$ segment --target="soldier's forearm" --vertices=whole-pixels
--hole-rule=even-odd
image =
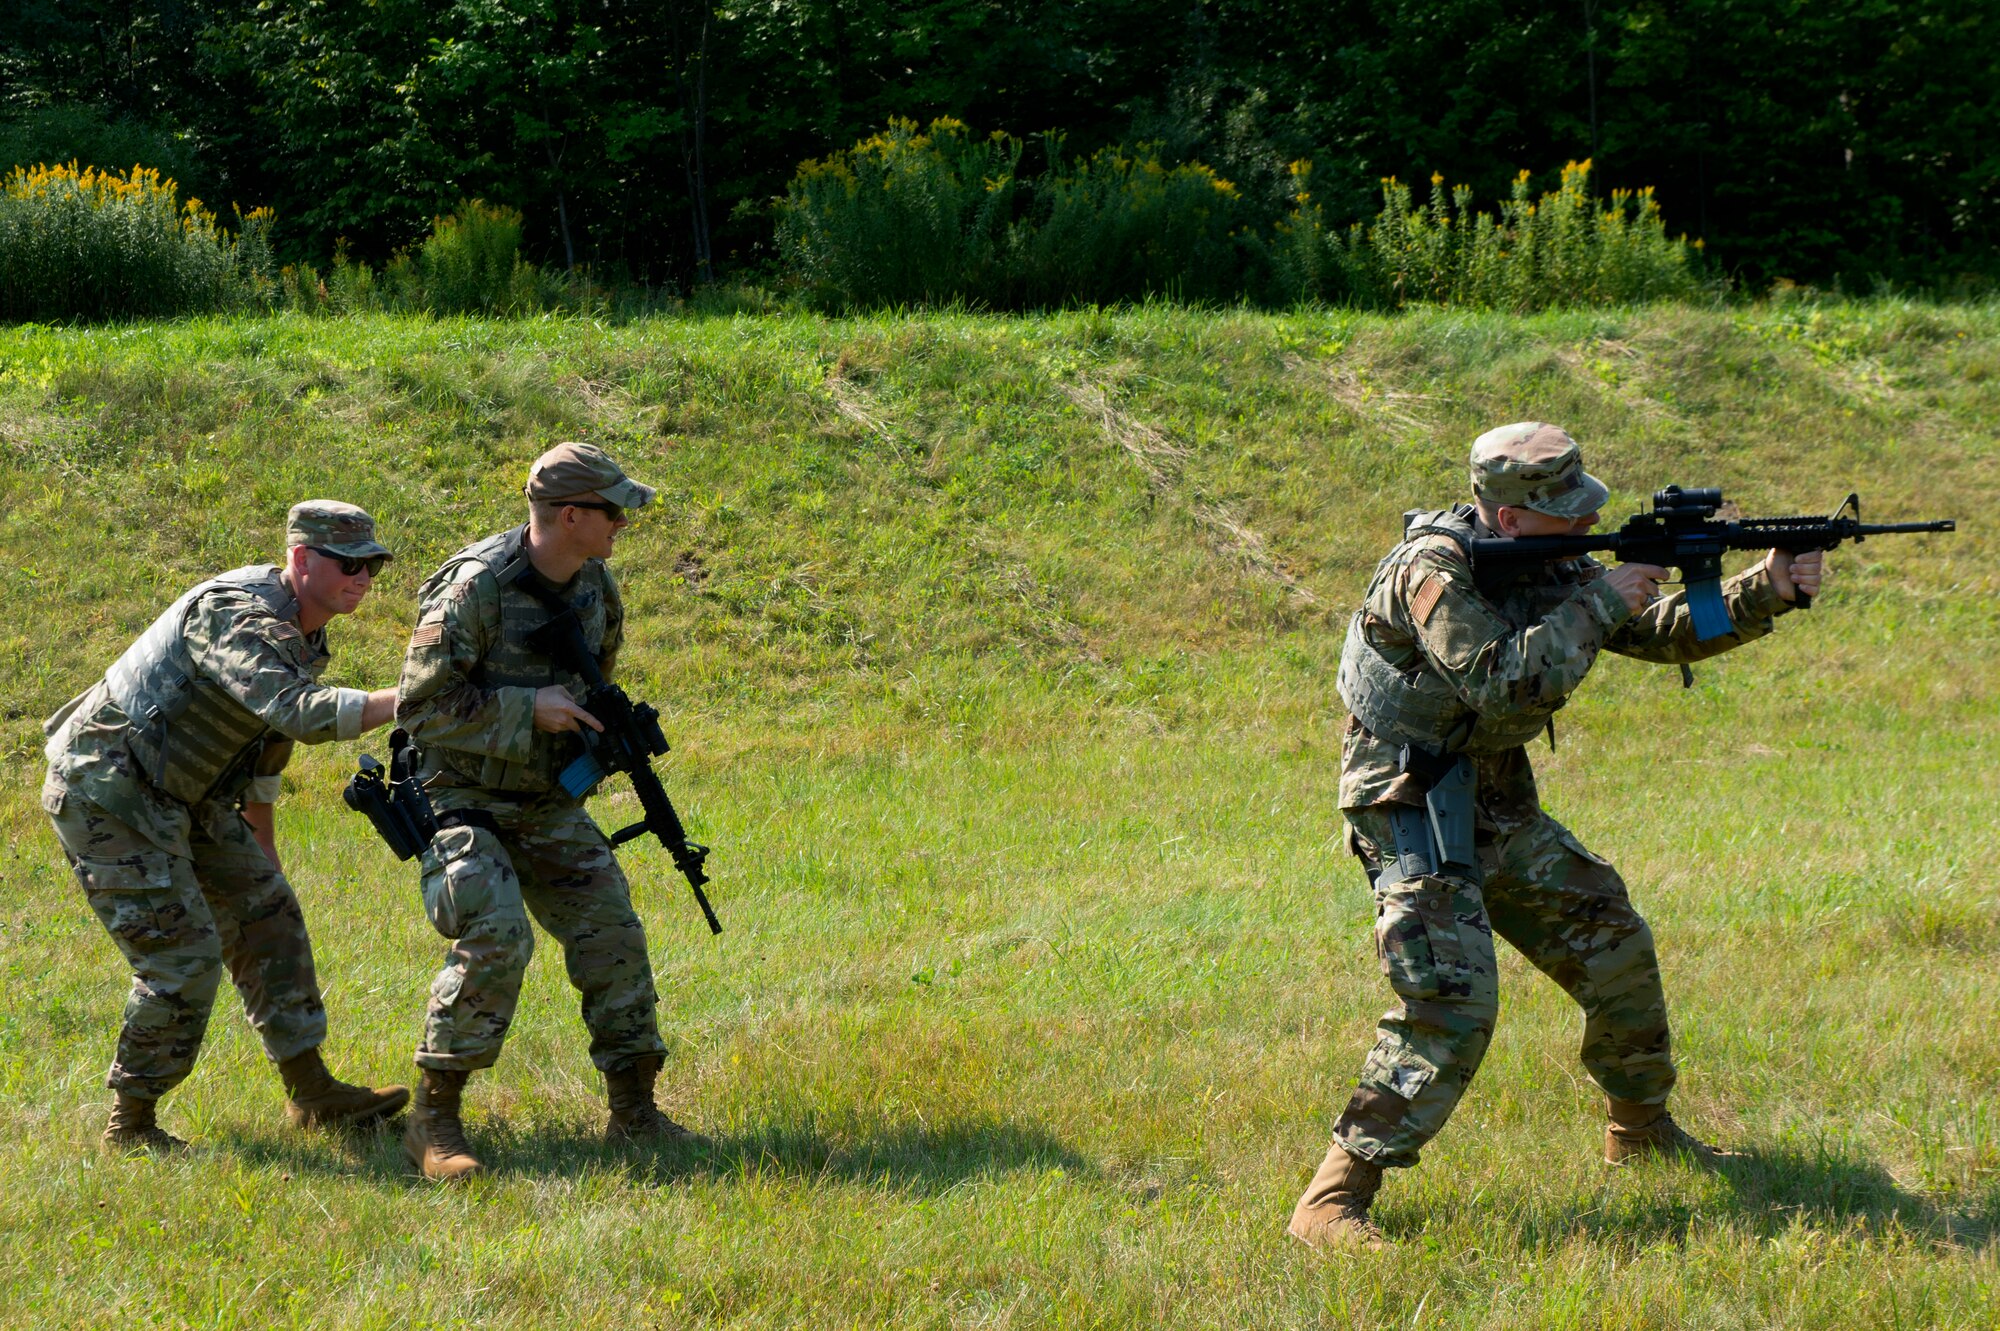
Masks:
[[[1705,641],[1697,638],[1684,591],[1662,599],[1635,616],[1607,645],[1611,651],[1633,658],[1661,664],[1691,664],[1706,660],[1772,632],[1774,618],[1792,608],[1778,594],[1767,570],[1760,564],[1727,580],[1721,589],[1733,632]]]
[[[253,837],[273,866],[282,872],[282,867],[275,843],[275,819],[273,802],[245,801],[242,807],[242,816],[251,831]]]
[[[397,690],[393,688],[370,691],[362,710],[361,725],[362,734],[374,730],[394,719],[397,711]]]

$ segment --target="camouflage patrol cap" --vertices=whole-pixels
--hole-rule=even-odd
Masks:
[[[629,509],[640,509],[654,497],[656,489],[631,480],[601,448],[585,443],[563,442],[544,453],[531,465],[526,491],[530,500],[548,502],[587,502],[595,498]]]
[[[287,525],[287,547],[308,546],[338,555],[356,558],[382,556],[393,559],[392,553],[375,539],[375,523],[371,516],[359,507],[339,501],[312,498],[296,504],[289,510]]]
[[[1471,452],[1471,483],[1475,496],[1493,505],[1525,507],[1562,518],[1579,518],[1599,509],[1608,497],[1608,487],[1583,469],[1579,444],[1558,426],[1539,422],[1522,422],[1492,429],[1475,440]]]

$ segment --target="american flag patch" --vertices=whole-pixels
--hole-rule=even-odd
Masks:
[[[417,626],[412,635],[411,644],[412,648],[423,648],[434,647],[442,641],[444,634],[444,626],[441,620]]]
[[[1426,624],[1448,584],[1443,574],[1432,573],[1421,584],[1411,602],[1412,613],[1418,624]]]

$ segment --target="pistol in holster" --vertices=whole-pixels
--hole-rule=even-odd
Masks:
[[[1388,812],[1396,864],[1383,866],[1395,881],[1424,877],[1451,876],[1479,882],[1481,877],[1475,845],[1474,808],[1476,777],[1473,761],[1465,754],[1435,753],[1414,745],[1406,745],[1399,751],[1399,767],[1424,789],[1424,806],[1390,805]]]
[[[437,834],[438,824],[423,786],[415,773],[417,751],[407,731],[398,727],[390,736],[391,758],[387,769],[370,755],[361,755],[358,770],[343,790],[343,798],[348,807],[366,815],[398,859],[406,861],[420,854]]]

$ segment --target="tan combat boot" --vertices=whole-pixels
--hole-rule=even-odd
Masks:
[[[470,1074],[466,1071],[423,1068],[402,1141],[405,1155],[426,1179],[444,1182],[457,1181],[484,1171],[481,1162],[472,1154],[465,1139],[460,1115],[461,1095]]]
[[[302,1128],[367,1125],[383,1120],[402,1109],[409,1099],[409,1090],[401,1084],[373,1089],[345,1083],[334,1078],[325,1066],[317,1047],[280,1062],[277,1067],[288,1093],[287,1115],[293,1124]]]
[[[1681,1128],[1663,1105],[1645,1105],[1609,1099],[1607,1103],[1609,1118],[1605,1141],[1605,1160],[1608,1165],[1620,1166],[1647,1158],[1676,1158],[1704,1168],[1716,1168],[1722,1161],[1739,1158],[1741,1154],[1704,1143]]]
[[[677,1123],[658,1109],[655,1103],[655,1084],[664,1061],[659,1054],[637,1058],[623,1068],[606,1073],[607,1093],[611,1112],[605,1135],[606,1144],[615,1144],[628,1141],[647,1141],[693,1146],[707,1146],[711,1144],[708,1138]]]
[[[115,1103],[101,1139],[104,1148],[124,1153],[144,1151],[159,1154],[175,1152],[186,1148],[187,1143],[158,1127],[155,1119],[157,1099],[138,1097],[121,1091],[115,1093]]]
[[[1294,1237],[1320,1251],[1383,1251],[1389,1242],[1369,1216],[1369,1209],[1383,1179],[1383,1167],[1351,1155],[1336,1141],[1296,1206],[1287,1231]]]

